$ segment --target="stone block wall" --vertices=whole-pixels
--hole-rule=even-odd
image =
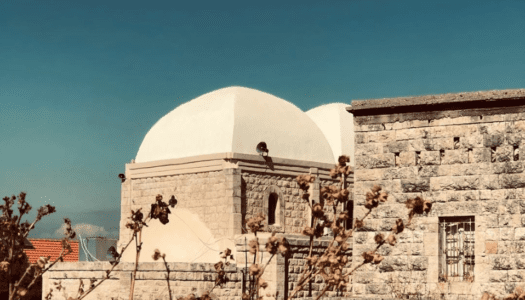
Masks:
[[[238,215],[236,220],[240,223],[240,203],[233,203],[240,195],[235,195],[235,185],[240,185],[240,182],[235,182],[235,170],[227,169],[221,171],[165,176],[131,179],[126,180],[122,185],[121,215],[120,230],[120,242],[129,240],[131,232],[125,226],[129,219],[131,209],[135,210],[141,208],[147,214],[150,210],[150,205],[154,203],[156,195],[161,194],[166,202],[174,195],[178,201],[177,207],[188,209],[197,214],[208,227],[216,237],[232,236],[236,233],[241,233],[234,231],[234,214]]]
[[[267,215],[267,211],[264,209],[269,196],[268,190],[274,190],[279,196],[279,201],[284,201],[284,224],[270,228],[279,232],[294,233],[300,233],[305,225],[308,215],[307,205],[301,197],[301,192],[294,176],[283,176],[267,175],[256,173],[242,172],[242,191],[241,193],[243,210],[245,214],[243,225],[245,228],[245,221],[260,213]]]
[[[305,259],[309,253],[309,240],[303,237],[289,238],[291,246],[291,256],[284,261],[285,277],[286,290],[289,294],[294,289],[298,283],[300,274],[304,271],[306,261]],[[297,295],[294,299],[314,299],[318,296],[320,292],[325,286],[321,276],[317,276],[311,283],[304,286],[303,290],[299,291]],[[329,244],[332,238],[323,238],[323,239],[314,243],[313,254],[316,255],[322,255]],[[331,290],[327,291],[323,297],[323,298],[332,298],[341,297],[346,299],[352,295],[350,288],[345,292],[338,292]],[[349,258],[349,262],[343,272],[349,272],[352,265],[352,244],[350,241],[350,248],[344,253]]]
[[[89,286],[89,279],[94,278],[98,279],[103,278],[111,266],[108,262],[87,262],[75,263],[65,262],[58,263],[45,273],[43,279],[43,295],[47,294],[52,287],[54,290],[52,299],[67,299],[64,295],[75,298],[81,279],[84,283],[86,291]],[[212,263],[168,263],[170,270],[170,288],[174,299],[193,293],[198,296],[212,288],[217,275]],[[168,288],[166,277],[167,273],[163,263],[140,263],[136,277],[134,299],[169,299]],[[129,299],[131,278],[134,267],[134,263],[120,263],[111,274],[111,279],[107,280],[84,299]],[[241,294],[241,277],[234,263],[224,269],[229,280],[222,288],[216,287],[212,293],[216,295],[218,299],[224,300],[239,299]],[[60,282],[66,291],[57,291],[55,283]]]
[[[356,217],[362,216],[367,210],[364,206],[366,193],[376,183],[390,194],[388,202],[380,205],[365,222],[365,227],[354,235],[354,263],[360,263],[359,255],[373,247],[373,231],[388,232],[396,218],[402,218],[407,224],[408,212],[404,202],[419,195],[433,203],[431,213],[415,217],[411,226],[402,233],[395,247],[383,246],[380,251],[387,257],[377,266],[368,266],[354,275],[354,295],[369,298],[392,297],[392,288],[403,288],[408,292],[418,292],[424,295],[462,296],[472,299],[479,299],[484,290],[500,296],[513,291],[516,286],[525,287],[525,106],[525,90],[505,92],[439,95],[430,97],[393,99],[391,105],[395,107],[387,109],[389,100],[359,101],[351,111],[355,115],[356,162],[354,196]],[[440,242],[439,235],[440,217],[473,216],[475,220],[474,241],[475,249],[474,279],[459,282],[440,278]]]
[[[302,193],[296,181],[296,176],[289,176],[267,175],[259,173],[249,172],[242,172],[241,191],[242,211],[245,216],[243,222],[244,232],[246,232],[245,223],[248,219],[260,213],[267,215],[267,206],[268,198],[271,192],[275,192],[279,195],[279,199],[284,201],[282,209],[284,214],[283,220],[285,226],[280,225],[267,227],[269,232],[274,231],[289,234],[300,234],[305,226],[309,225],[310,217],[310,212],[307,203],[301,197]],[[318,180],[313,186],[317,184],[316,190],[318,191],[319,187],[336,184],[340,181],[328,180]],[[350,190],[353,188],[352,179],[350,178],[347,185]],[[314,201],[318,201],[319,193],[311,192],[312,197],[317,197]]]
[[[288,295],[292,292],[299,280],[299,276],[304,269],[309,250],[309,239],[305,236],[289,234],[284,234],[290,245],[290,251],[287,257],[278,254],[273,257],[262,278],[269,284],[268,288],[264,291],[264,295],[269,294],[271,299],[274,297],[279,300],[285,299],[284,296]],[[239,269],[246,269],[250,267],[254,260],[254,256],[248,252],[246,246],[250,240],[254,238],[253,234],[247,234],[236,238],[236,249],[237,251],[236,264]],[[319,276],[310,284],[305,285],[304,289],[297,294],[293,299],[314,299],[324,287],[322,277]],[[261,232],[258,236],[260,247],[259,257],[263,259],[258,263],[266,264],[272,256],[265,250],[265,245],[270,234]],[[321,255],[329,244],[331,240],[330,236],[314,242],[313,255]],[[338,293],[334,291],[328,291],[323,297],[323,299],[330,299],[336,297],[341,297],[348,298],[351,294],[351,290],[346,292]],[[348,271],[352,264],[352,245],[350,241],[350,248],[344,253],[349,257],[348,267],[343,271]],[[248,276],[245,280],[249,280]]]

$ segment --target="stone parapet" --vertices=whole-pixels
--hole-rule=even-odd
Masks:
[[[76,263],[58,263],[43,275],[43,291],[45,295],[52,287],[54,290],[52,299],[64,299],[64,294],[71,298],[77,294],[80,281],[84,283],[84,290],[88,289],[91,277],[99,280],[105,277],[107,270],[111,269],[111,265],[107,262],[78,262]],[[167,263],[170,270],[169,279],[172,295],[175,299],[193,293],[198,297],[204,292],[212,289],[217,275],[212,263]],[[135,299],[169,299],[166,268],[163,262],[157,263],[139,263],[135,286]],[[134,263],[120,263],[110,275],[110,279],[107,280],[84,299],[128,299],[130,290],[131,277],[134,269]],[[231,299],[231,297],[240,297],[242,276],[234,263],[225,267],[226,277],[230,280],[221,288],[217,287],[213,289],[213,293],[220,299]],[[60,283],[66,289],[62,291],[57,291],[55,283]]]

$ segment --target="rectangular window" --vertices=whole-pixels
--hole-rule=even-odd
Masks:
[[[440,272],[439,277],[439,282],[460,282],[465,281],[470,282],[474,282],[475,250],[475,221],[473,216],[467,216],[463,217],[439,217],[439,268]]]

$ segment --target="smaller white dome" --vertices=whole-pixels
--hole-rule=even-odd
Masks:
[[[349,155],[351,159],[350,165],[354,165],[354,130],[353,115],[345,109],[350,105],[342,103],[333,103],[313,108],[305,113],[317,124],[327,139],[333,151],[334,160],[336,161],[340,155]]]

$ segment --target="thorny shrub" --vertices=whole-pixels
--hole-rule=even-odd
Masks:
[[[68,296],[65,289],[60,282],[55,282],[55,288],[63,293],[65,299],[70,300],[80,300],[84,298],[88,295],[105,281],[111,278],[111,274],[118,264],[119,264],[123,254],[130,244],[135,241],[136,256],[135,267],[133,272],[129,299],[133,299],[134,293],[134,287],[139,260],[142,247],[142,230],[151,219],[158,219],[163,224],[167,224],[169,220],[168,216],[171,212],[168,206],[174,207],[177,202],[173,196],[169,203],[162,202],[163,196],[157,195],[154,204],[151,205],[151,210],[146,218],[141,208],[135,210],[131,210],[130,220],[126,223],[126,227],[132,231],[132,236],[120,252],[113,246],[108,249],[108,253],[113,257],[110,263],[113,266],[105,272],[105,277],[98,279],[94,278],[90,279],[90,286],[86,289],[82,280],[80,280],[78,289],[75,296]],[[154,258],[163,258],[168,274],[167,279],[169,288],[169,269],[165,259],[165,255],[161,255],[157,249],[154,254]],[[52,288],[46,296],[46,299],[51,299],[53,290]],[[170,298],[171,300],[171,291]]]
[[[298,282],[287,299],[292,299],[297,293],[305,288],[306,284],[312,281],[319,275],[323,278],[324,286],[316,298],[320,298],[329,290],[346,291],[350,281],[349,277],[359,268],[366,264],[379,264],[385,258],[376,252],[384,243],[395,247],[397,240],[396,235],[402,232],[405,227],[402,219],[398,219],[393,226],[390,233],[387,237],[380,233],[373,237],[377,247],[361,254],[363,261],[347,272],[343,272],[349,260],[345,252],[349,247],[348,239],[353,236],[353,229],[345,230],[345,221],[353,222],[353,228],[358,229],[365,225],[365,219],[379,204],[388,201],[388,193],[376,184],[366,195],[365,208],[369,210],[361,219],[349,220],[349,212],[342,210],[348,200],[349,192],[346,188],[346,178],[351,172],[351,168],[347,163],[351,162],[348,156],[339,156],[337,165],[330,172],[331,178],[339,178],[340,186],[332,185],[322,187],[320,191],[322,202],[311,204],[308,191],[311,183],[315,182],[315,177],[308,175],[297,176],[297,181],[303,192],[302,197],[310,207],[312,214],[312,225],[304,227],[302,234],[310,237],[309,253],[305,260],[305,265]],[[409,210],[409,223],[415,215],[431,211],[431,202],[418,198],[409,200],[406,205]],[[331,231],[332,239],[322,255],[316,255],[312,254],[314,240],[323,236],[326,227]]]
[[[289,245],[285,237],[277,237],[274,231],[270,237],[269,237],[264,249],[271,255],[267,262],[263,264],[262,259],[262,255],[260,255],[259,241],[257,233],[262,231],[264,227],[265,216],[263,214],[259,214],[247,220],[246,225],[254,235],[254,239],[250,240],[248,246],[248,252],[254,256],[254,261],[249,270],[250,280],[251,284],[249,290],[242,295],[242,300],[256,299],[259,300],[263,298],[260,294],[260,288],[265,289],[269,286],[262,277],[266,268],[274,257],[275,255],[279,254],[286,257],[289,252]]]
[[[36,263],[30,264],[24,250],[24,244],[29,233],[42,218],[51,214],[56,211],[55,207],[48,204],[43,206],[38,209],[36,217],[31,223],[26,220],[22,221],[23,217],[31,211],[32,207],[26,200],[26,192],[21,192],[18,196],[4,197],[3,203],[0,207],[1,214],[0,219],[0,290],[7,290],[8,295],[8,299],[20,299],[30,295],[32,289],[39,290],[35,284],[40,284],[41,276],[58,261],[63,261],[63,257],[72,252],[70,240],[75,238],[76,234],[71,226],[71,222],[68,218],[64,219],[66,225],[65,236],[62,240],[62,250],[59,256],[55,261],[51,262],[49,257],[40,257]],[[14,210],[15,201],[17,205],[18,215]]]
[[[135,261],[135,267],[132,276],[129,299],[133,299],[134,295],[134,285],[138,268],[138,264],[142,247],[142,229],[153,219],[158,219],[163,225],[169,222],[170,207],[174,208],[178,201],[172,196],[168,203],[164,203],[162,195],[157,195],[149,213],[146,218],[141,208],[136,210],[132,210],[128,221],[125,227],[132,231],[132,236],[126,245],[122,248],[120,252],[113,246],[108,249],[108,253],[113,257],[110,263],[112,267],[106,271],[104,278],[98,279],[94,278],[90,279],[89,287],[86,288],[82,280],[80,280],[79,287],[75,297],[69,296],[65,293],[66,289],[62,286],[60,281],[54,283],[55,287],[58,291],[62,291],[64,298],[68,300],[81,300],[102,284],[106,280],[111,278],[111,274],[118,264],[119,264],[123,254],[131,243],[135,240],[135,248],[136,252]],[[226,249],[221,255],[222,261],[215,264],[215,268],[217,275],[214,285],[211,290],[204,292],[199,298],[195,294],[191,294],[179,299],[190,300],[211,300],[216,298],[212,292],[215,287],[222,287],[228,280],[224,268],[229,265],[233,257],[230,249]],[[169,298],[171,300],[172,296],[170,282],[170,269],[166,259],[166,255],[161,253],[159,249],[155,249],[152,257],[155,261],[162,259],[167,273],[166,276]],[[51,288],[45,299],[51,299],[53,291]]]

